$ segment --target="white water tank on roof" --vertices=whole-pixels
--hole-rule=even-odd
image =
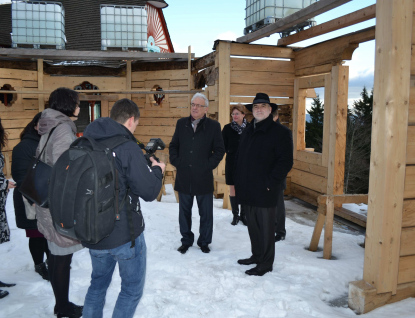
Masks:
[[[276,21],[292,14],[318,1],[316,0],[246,0],[246,16],[245,20],[247,29],[253,26],[253,31],[257,28],[266,24],[272,23]]]

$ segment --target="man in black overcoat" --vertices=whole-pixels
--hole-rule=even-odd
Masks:
[[[191,230],[192,222],[192,209],[194,197],[196,197],[199,210],[200,220],[199,236],[197,244],[205,254],[210,252],[208,245],[212,242],[213,224],[213,171],[218,165],[224,156],[225,151],[220,124],[216,121],[206,117],[208,109],[208,100],[202,93],[196,93],[192,98],[190,107],[191,112],[189,117],[182,118],[177,121],[176,128],[169,147],[170,163],[177,168],[177,172],[174,189],[179,192],[179,218],[180,232],[182,236],[181,245],[177,250],[182,254],[186,253],[189,247],[193,245],[194,239],[194,235]]]
[[[279,123],[274,122],[271,113],[277,109],[277,105],[270,102],[269,95],[258,92],[252,104],[245,105],[248,110],[252,111],[254,118],[249,126],[242,134],[236,160],[235,181],[235,190],[238,202],[245,208],[251,245],[252,254],[250,258],[237,260],[239,264],[244,265],[257,264],[254,268],[247,270],[245,274],[261,276],[268,272],[272,271],[275,253],[275,217],[278,194],[281,190],[285,179],[293,164],[293,144],[291,131]]]

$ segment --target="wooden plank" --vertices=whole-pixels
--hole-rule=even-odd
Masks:
[[[366,235],[364,271],[363,279],[376,287],[378,293],[391,292],[396,295],[400,272],[400,264],[399,251],[402,223],[403,198],[405,183],[405,170],[408,118],[408,112],[410,81],[411,44],[413,1],[378,1],[376,7],[376,39],[374,91],[373,102],[376,106],[373,110],[368,213],[368,223]]]
[[[326,194],[343,194],[346,144],[347,115],[348,93],[348,75],[349,71],[348,66],[334,66],[332,70],[331,78],[330,119],[329,138],[328,146],[329,150],[328,159],[328,177]]]
[[[400,256],[404,256],[415,255],[415,243],[414,245],[415,239],[415,227],[412,227],[408,228],[403,228],[402,231],[401,239],[400,252]]]
[[[244,43],[249,43],[270,35],[276,33],[281,32],[302,22],[306,20],[328,11],[350,1],[351,0],[321,0],[317,2],[286,17],[281,19],[274,23],[241,37],[237,38],[237,42]]]
[[[358,204],[362,203],[367,204],[368,202],[368,195],[366,194],[344,194],[340,195],[333,195],[334,201],[335,206],[342,206],[342,204],[349,203],[354,203]],[[327,195],[321,195],[318,199],[318,206],[323,205],[326,203],[326,199]]]
[[[322,166],[313,164],[306,162],[298,160],[294,160],[294,164],[293,168],[299,170],[300,170],[326,178],[327,178],[327,168]]]
[[[175,127],[177,122],[177,119],[171,118],[160,118],[157,117],[153,118],[140,118],[139,123],[140,126],[170,126]]]
[[[256,83],[254,84],[271,85],[293,85],[294,81],[294,73],[279,73],[271,71],[269,72],[242,71],[232,71],[230,78],[232,84],[251,84]]]
[[[171,80],[181,80],[188,79],[188,73],[187,69],[182,69],[178,70],[166,70],[152,71],[132,72],[132,80],[133,82],[137,81],[154,80],[166,79]]]
[[[14,79],[19,80],[23,79],[33,81],[37,81],[37,71],[33,71],[14,69],[0,68],[0,79]]]
[[[328,63],[330,64],[325,64],[323,65],[306,67],[299,69],[295,69],[295,75],[300,77],[302,76],[306,76],[322,74],[330,72],[332,68],[332,63]]]
[[[404,198],[407,199],[415,198],[415,166],[406,166],[405,180],[404,187]]]
[[[294,153],[296,156],[296,160],[308,163],[315,165],[322,166],[322,154],[320,153],[305,151],[306,150],[302,151],[294,151]]]
[[[291,180],[292,182],[305,187],[312,190],[322,193],[325,193],[327,186],[327,179],[323,177],[316,175],[303,171],[295,169],[291,169]]]
[[[324,107],[323,130],[323,135],[322,154],[322,158],[321,165],[325,167],[329,167],[329,154],[330,132],[330,126],[332,115],[331,116],[332,108],[332,103],[331,99],[332,85],[331,73],[325,75],[324,103]]]
[[[37,62],[37,73],[38,83],[37,88],[39,91],[43,91],[44,87],[44,74],[43,63],[43,59],[38,59]],[[38,108],[39,112],[43,111],[45,108],[45,97],[42,93],[41,95],[38,95]],[[58,86],[61,87],[63,86]]]
[[[410,100],[409,109],[408,120],[409,124],[414,125],[415,125],[415,87],[411,87],[410,90]],[[415,65],[415,63],[411,63],[411,65]],[[415,32],[414,33],[415,35]]]
[[[363,280],[360,281],[356,281],[349,284],[349,295],[348,299],[349,307],[354,310],[358,314],[363,314],[368,312],[376,308],[380,307],[384,305],[393,303],[411,297],[415,294],[415,282],[405,284],[401,284],[397,286],[397,291],[395,295],[392,294],[392,292],[383,293],[379,293],[374,286]]]
[[[132,67],[131,60],[127,60],[129,61],[126,61],[126,81],[125,79],[126,84],[125,88],[127,91],[132,90]],[[127,94],[126,97],[126,98],[131,99],[131,94]]]
[[[321,74],[323,75],[320,75],[305,77],[300,78],[299,85],[299,89],[311,88],[324,87],[326,78],[325,74]]]
[[[150,110],[140,109],[140,116],[143,117],[154,117],[167,118],[165,117],[172,118],[180,118],[185,117],[190,115],[190,112],[188,106],[181,108],[171,108],[167,111],[159,112],[161,111],[155,110]]]
[[[296,70],[309,67],[328,64],[336,64],[340,63],[344,60],[351,60],[354,50],[358,47],[360,43],[373,40],[375,36],[375,27],[373,27],[362,30],[330,40],[296,51],[295,64]]]
[[[169,59],[182,59],[187,60],[187,53],[159,53],[151,52],[129,51],[87,51],[65,50],[50,49],[44,50],[25,48],[0,48],[0,56],[3,56],[13,58],[28,58],[53,60],[74,61],[85,61],[90,60],[111,61],[133,60],[152,61],[157,61]],[[194,58],[194,54],[192,54],[192,58]]]
[[[230,54],[234,56],[243,56],[260,57],[277,58],[281,58],[294,59],[295,55],[292,48],[284,48],[268,45],[258,45],[238,43],[231,43],[231,49]]]
[[[33,119],[31,118],[24,118],[20,119],[9,119],[3,120],[2,118],[2,124],[5,129],[19,128],[23,128]]]
[[[293,86],[289,86],[263,85],[258,85],[254,84],[250,85],[246,84],[232,84],[230,87],[230,95],[239,96],[237,95],[248,96],[254,95],[259,92],[266,92],[269,96],[280,97],[294,97],[294,91]]]
[[[335,206],[334,213],[335,215],[354,223],[362,227],[366,228],[367,222],[367,217],[363,215],[357,213],[344,208],[337,207],[337,209]]]
[[[251,96],[253,97],[235,96],[231,96],[230,98],[230,102],[233,103],[240,103],[245,104],[252,103],[253,100],[255,95]],[[270,100],[273,104],[274,103],[278,104],[280,110],[280,106],[285,105],[293,105],[294,101],[294,99],[292,98],[272,98],[271,96]]]
[[[331,259],[332,249],[333,233],[334,211],[334,203],[333,196],[328,196],[326,200],[326,215],[325,219],[324,236],[323,259]]]
[[[313,252],[317,251],[318,247],[318,245],[321,235],[322,231],[325,221],[325,215],[319,213],[317,219],[313,232],[309,247],[309,250]]]
[[[302,186],[295,183],[291,180],[291,195],[294,197],[298,198],[315,206],[317,206],[317,198],[322,194],[318,192],[307,188]]]
[[[407,227],[411,227],[415,226],[415,200],[404,200],[403,206],[402,225],[403,228]]]
[[[291,61],[271,60],[252,59],[240,58],[231,58],[231,64],[230,66],[232,71],[244,71],[263,72],[267,72],[273,71],[281,73],[294,73],[295,62]]]
[[[406,159],[406,164],[415,164],[415,126],[409,126],[408,129],[407,149],[406,154],[407,152]]]
[[[284,46],[299,42],[308,39],[340,29],[365,21],[369,20],[376,17],[376,5],[372,5],[362,9],[329,21],[315,26],[305,30],[298,32],[278,40],[278,46]]]
[[[412,255],[408,256],[404,256],[399,258],[399,265],[398,280],[398,284],[408,283],[411,282],[415,282],[415,255]]]
[[[28,110],[26,111],[22,111],[6,113],[1,113],[1,115],[3,126],[4,124],[4,120],[9,119],[13,120],[20,119],[30,119],[30,120],[39,112],[36,110]]]
[[[294,85],[294,95],[293,118],[293,134],[294,154],[294,159],[298,159],[298,152],[305,149],[305,124],[306,96],[306,92],[304,89],[300,90],[299,85],[300,80],[295,78]]]

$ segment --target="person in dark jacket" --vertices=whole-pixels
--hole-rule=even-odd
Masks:
[[[23,130],[20,136],[21,141],[13,148],[12,157],[12,164],[11,168],[12,176],[17,185],[17,189],[14,190],[13,196],[15,215],[16,224],[18,228],[25,229],[26,235],[29,239],[29,248],[34,264],[35,271],[45,280],[49,280],[49,275],[46,264],[44,261],[44,256],[49,257],[49,251],[46,238],[37,230],[37,219],[27,219],[25,206],[22,195],[18,190],[35,155],[40,138],[38,131],[38,122],[42,114],[40,111]],[[33,202],[28,201],[29,204],[33,204]]]
[[[263,93],[258,93],[252,104],[245,105],[247,109],[252,111],[254,118],[250,125],[244,132],[241,137],[236,160],[236,169],[239,173],[235,175],[235,190],[238,202],[245,207],[247,216],[249,237],[250,235],[252,256],[246,259],[241,259],[237,262],[242,265],[249,265],[256,264],[256,267],[246,271],[246,274],[251,275],[261,276],[268,272],[272,271],[275,253],[275,216],[278,197],[277,195],[283,186],[283,182],[293,165],[293,147],[292,134],[290,130],[278,123],[274,122],[271,113],[277,109],[277,105],[270,102],[268,95]]]
[[[245,116],[244,108],[242,104],[239,104],[232,107],[231,110],[232,122],[224,126],[222,132],[226,153],[225,178],[226,184],[229,185],[230,196],[229,196],[232,209],[233,216],[232,225],[237,225],[240,219],[244,225],[247,225],[245,213],[242,209],[240,218],[239,215],[239,207],[236,201],[234,183],[234,170],[235,156],[239,146],[239,140],[242,133],[247,126],[247,122]]]
[[[98,141],[112,137],[121,136],[130,140],[113,149],[120,188],[120,206],[123,199],[127,194],[127,204],[124,204],[120,213],[120,219],[115,223],[115,227],[111,234],[96,244],[89,244],[82,242],[84,246],[89,248],[92,264],[91,284],[86,295],[83,312],[83,317],[102,317],[107,289],[111,282],[114,269],[118,261],[121,280],[121,289],[113,313],[112,317],[133,317],[137,306],[141,298],[144,286],[146,269],[146,246],[144,236],[144,220],[141,211],[139,198],[148,201],[153,201],[158,195],[161,189],[163,174],[166,165],[162,162],[158,162],[150,158],[153,166],[149,167],[141,149],[138,144],[133,134],[138,124],[140,114],[139,109],[135,103],[128,99],[121,99],[115,103],[110,112],[110,118],[99,118],[88,125],[84,132],[84,137],[90,137]],[[132,245],[128,216],[131,211],[135,240]]]
[[[191,113],[189,117],[179,119],[176,124],[176,128],[169,147],[170,162],[177,170],[175,185],[174,189],[179,192],[179,220],[182,245],[177,250],[183,254],[187,252],[188,248],[193,245],[194,239],[194,235],[191,229],[192,224],[191,217],[194,197],[196,197],[199,210],[200,220],[199,237],[196,243],[204,253],[209,253],[211,249],[207,246],[212,242],[213,224],[213,171],[218,165],[224,156],[225,150],[220,125],[217,121],[210,119],[206,117],[209,103],[208,99],[201,93],[197,93],[192,97],[191,104]]]

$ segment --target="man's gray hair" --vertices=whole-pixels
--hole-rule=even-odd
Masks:
[[[199,98],[203,99],[205,102],[205,106],[208,107],[209,105],[209,101],[205,95],[201,93],[197,93],[195,94],[194,94],[191,100],[191,103],[193,103],[194,99]]]

